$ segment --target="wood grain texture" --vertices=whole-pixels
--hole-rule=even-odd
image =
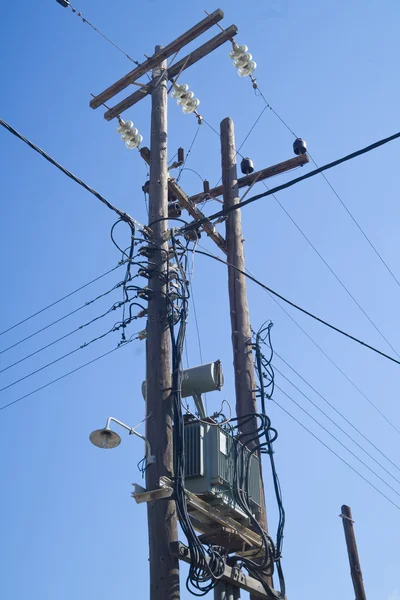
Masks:
[[[217,48],[233,37],[238,31],[236,26],[232,25],[226,30],[222,32],[198,48],[178,62],[169,69],[168,76],[170,80],[175,79],[182,69],[186,69],[200,60]],[[108,122],[125,111],[148,95],[151,91],[151,85],[144,85],[141,89],[136,91],[110,109],[105,112],[104,117]]]
[[[257,413],[255,373],[253,360],[251,331],[247,295],[246,279],[245,275],[234,268],[228,266],[228,285],[235,383],[236,399],[236,413],[238,418],[251,414]],[[239,203],[234,127],[232,119],[227,117],[221,123],[221,148],[224,209],[228,209]],[[226,219],[227,262],[244,272],[245,266],[241,217],[241,212],[239,208],[231,212]],[[261,507],[256,516],[259,523],[263,529],[267,532],[267,523],[261,463],[260,459],[260,479]],[[257,429],[257,419],[254,417],[241,426],[239,421],[241,431],[249,433]],[[270,577],[266,578],[269,587],[273,585]]]
[[[189,200],[187,195],[173,179],[169,179],[168,184],[168,188],[171,194],[177,198],[181,207],[185,209],[190,214],[192,218],[198,221],[205,217]],[[217,245],[226,255],[226,243],[224,238],[218,233],[213,225],[209,222],[203,223],[202,228],[207,234]],[[149,165],[150,161],[150,153],[147,147],[143,147],[140,151],[142,157]]]
[[[188,44],[210,28],[224,17],[224,12],[220,9],[216,10],[172,42],[161,49],[156,53],[112,85],[95,97],[90,102],[90,107],[95,109],[124,89],[130,84],[171,56],[183,47]]]
[[[352,516],[351,508],[344,504],[341,508],[341,514],[347,548],[351,574],[356,600],[366,600],[366,596],[358,552],[354,530],[354,523]]]
[[[165,267],[165,258],[168,254],[168,243],[164,241],[168,225],[168,171],[167,146],[167,81],[166,76],[161,79],[158,70],[153,75],[151,127],[150,178],[149,205],[149,219],[153,233],[151,242],[161,249],[151,257],[152,264],[148,269],[154,269],[154,276],[149,280],[152,291],[148,303],[146,368],[147,390],[146,411],[147,409],[146,436],[157,461],[146,470],[146,489],[151,490],[158,488],[161,476],[172,478],[173,461],[171,378],[170,334],[167,325],[166,283],[158,275]],[[180,600],[179,580],[179,561],[170,555],[169,550],[170,544],[178,539],[176,510],[174,501],[170,499],[150,501],[147,505],[149,544],[150,588],[150,600]],[[166,60],[160,66],[163,70],[166,66]]]
[[[240,178],[237,181],[238,188],[250,186],[255,180],[260,181],[266,179],[307,164],[310,160],[308,155],[304,154],[263,169]],[[207,196],[216,197],[223,195],[224,187],[225,186],[221,185],[210,189],[207,195],[203,192],[190,196],[189,199],[193,204],[203,201]]]

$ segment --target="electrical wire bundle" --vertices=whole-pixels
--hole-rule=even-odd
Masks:
[[[171,292],[169,272],[169,266],[167,270],[168,284],[168,320],[171,338],[172,356],[172,392],[173,414],[174,466],[174,494],[179,522],[187,540],[190,556],[190,565],[186,585],[188,591],[197,596],[203,596],[213,589],[216,583],[223,575],[226,557],[223,549],[216,546],[205,548],[198,538],[189,516],[185,492],[185,458],[184,435],[184,421],[182,407],[181,381],[182,377],[182,358],[188,312],[189,288],[190,283],[186,276],[188,269],[188,258],[187,251],[190,243],[188,240],[185,246],[175,238],[172,231],[171,242],[171,255],[177,267],[178,272],[174,269],[173,280],[175,285]]]
[[[173,407],[174,485],[174,495],[179,523],[186,538],[190,557],[190,565],[186,585],[189,592],[197,596],[204,596],[213,589],[222,576],[227,563],[239,569],[245,569],[264,586],[266,592],[272,594],[272,590],[266,581],[267,577],[271,578],[276,563],[283,597],[285,592],[284,580],[280,566],[282,527],[281,519],[277,546],[256,520],[249,493],[249,483],[252,459],[254,454],[268,453],[273,465],[272,444],[277,439],[277,433],[271,426],[270,420],[265,413],[265,402],[262,401],[262,413],[228,420],[219,426],[227,431],[231,439],[234,475],[233,482],[233,495],[237,505],[249,519],[255,531],[261,536],[261,546],[252,558],[229,554],[227,549],[214,545],[205,545],[200,541],[194,528],[188,510],[185,489],[185,457],[184,430],[185,424],[182,407],[182,361],[190,295],[189,252],[195,252],[196,242],[189,240],[181,241],[176,238],[172,228],[168,253],[162,271],[157,275],[164,278],[166,286],[167,323],[170,333],[172,357],[172,384],[171,399]],[[131,224],[131,245],[123,251],[114,240],[114,230],[120,219],[113,227],[111,234],[113,241],[128,264],[123,286],[124,300],[128,300],[130,291],[137,297],[147,300],[152,292],[150,280],[154,276],[157,265],[151,261],[153,253],[161,250],[145,234],[139,238]],[[268,382],[260,384],[261,393],[270,397],[273,390],[273,372],[264,356],[259,355],[263,368],[269,375]],[[137,276],[149,279],[148,286],[134,285],[131,273],[132,265],[138,266]],[[256,351],[265,340],[263,336],[264,330],[260,330],[255,346]],[[254,430],[243,433],[242,427],[252,421],[256,423]],[[147,315],[147,309],[135,302],[131,302],[129,312],[136,303],[141,309],[139,316]],[[144,339],[148,333],[144,330],[140,339]],[[135,247],[141,246],[135,255]]]
[[[138,338],[138,333],[131,334],[127,337],[125,330],[135,320],[146,315],[146,310],[144,306],[135,301],[139,296],[142,290],[140,286],[134,285],[133,281],[138,275],[132,275],[132,267],[135,258],[134,253],[137,242],[135,225],[130,227],[131,237],[130,245],[126,250],[122,250],[115,241],[113,235],[117,223],[127,221],[120,219],[114,225],[111,232],[111,239],[123,256],[116,266],[99,276],[23,319],[1,332],[0,335],[4,335],[58,304],[118,269],[125,266],[125,274],[123,279],[102,293],[85,302],[76,308],[68,312],[9,345],[0,351],[1,356],[57,325],[88,307],[120,289],[124,292],[121,300],[113,303],[108,309],[94,316],[78,326],[28,353],[0,369],[0,375],[64,341],[104,319],[122,308],[122,317],[106,330],[62,355],[55,358],[0,388],[1,393],[72,356],[84,349],[116,332],[122,332],[121,340],[112,349],[89,361],[1,406],[0,411],[11,406],[102,358]],[[141,311],[137,314],[133,313],[134,306],[138,306]]]
[[[265,322],[255,335],[253,331],[255,340],[253,346],[255,357],[255,365],[258,382],[258,396],[261,401],[261,405],[262,415],[269,420],[266,414],[266,400],[271,399],[274,391],[274,371],[272,367],[273,349],[271,339],[272,322]],[[282,495],[274,458],[273,442],[277,439],[277,432],[269,427],[264,429],[263,434],[265,441],[262,445],[261,453],[265,453],[269,456],[273,480],[274,489],[277,502],[279,515],[276,539],[274,561],[276,565],[280,586],[281,595],[285,597],[285,582],[281,564],[285,519],[285,513],[282,500]],[[265,357],[261,350],[261,346],[267,346],[269,350],[269,358]],[[271,431],[275,433],[271,438]]]
[[[252,559],[237,555],[229,556],[228,563],[233,566],[246,569],[250,575],[262,584],[267,594],[275,596],[267,582],[267,578],[272,578],[274,571],[276,551],[272,538],[266,533],[254,515],[254,509],[250,492],[251,465],[254,465],[253,456],[268,452],[268,441],[262,441],[263,436],[267,435],[271,443],[277,438],[277,432],[272,428],[270,419],[264,414],[255,413],[232,419],[226,428],[232,440],[231,455],[233,462],[233,477],[232,490],[235,502],[248,518],[253,530],[261,537],[261,544]],[[253,430],[242,432],[243,427],[254,421],[256,425]],[[284,584],[281,588],[282,598],[284,595]],[[236,426],[231,425],[236,421]],[[257,480],[259,475],[257,469]]]

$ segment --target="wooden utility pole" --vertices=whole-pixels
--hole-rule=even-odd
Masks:
[[[228,282],[234,363],[236,396],[236,413],[239,418],[246,414],[256,413],[255,378],[247,294],[246,279],[244,275],[232,267],[228,267]],[[221,138],[222,172],[224,209],[229,209],[240,202],[238,190],[235,142],[233,120],[228,117],[221,122]],[[241,214],[240,209],[231,212],[226,219],[226,232],[227,262],[244,271],[245,269],[242,228],[241,221]],[[251,431],[255,429],[255,421],[247,424],[243,427],[244,431]]]
[[[147,502],[150,562],[150,600],[179,600],[179,560],[190,561],[190,552],[177,541],[177,519],[175,503],[172,498],[173,460],[170,339],[167,326],[166,281],[157,275],[165,269],[168,258],[168,246],[166,233],[168,229],[168,191],[196,222],[201,221],[201,228],[228,257],[228,261],[244,270],[240,211],[234,211],[227,219],[227,244],[212,222],[205,219],[197,204],[201,201],[224,193],[224,204],[228,207],[238,202],[238,187],[243,187],[307,163],[309,159],[307,155],[297,157],[237,180],[233,127],[232,120],[226,119],[222,124],[223,186],[190,197],[168,173],[167,156],[167,82],[174,84],[184,71],[225,43],[232,42],[238,30],[235,25],[231,25],[187,55],[175,63],[175,55],[185,46],[223,19],[223,11],[217,9],[169,44],[156,48],[155,54],[91,100],[90,105],[95,110],[132,84],[139,88],[105,112],[104,118],[108,121],[116,118],[139,101],[150,96],[152,100],[151,131],[151,149],[141,147],[141,157],[150,165],[149,214],[149,226],[151,230],[149,265],[150,272],[147,333],[146,377],[147,381],[147,405],[146,436],[156,461],[146,471],[146,488],[133,494],[137,502]],[[256,412],[254,367],[252,356],[251,336],[246,295],[245,277],[230,267],[229,280],[237,405],[237,416]],[[234,531],[239,547],[259,548],[262,542],[259,535],[186,491],[187,502],[191,507],[194,526],[201,534],[209,534],[210,517],[221,534]],[[239,587],[251,593],[251,598],[266,598],[267,594],[260,581],[225,564],[223,576],[224,585],[219,586],[221,600],[236,600],[240,596]],[[256,517],[266,532],[267,526],[261,470],[261,511]],[[152,82],[141,83],[136,80],[153,68]],[[254,429],[255,420],[243,427],[243,431]],[[170,56],[171,61],[168,71],[165,63]],[[201,123],[201,115],[195,114]]]
[[[149,226],[152,230],[152,244],[154,248],[149,261],[149,271],[154,270],[154,276],[150,278],[151,292],[148,305],[146,372],[147,376],[147,430],[146,435],[156,459],[154,464],[146,471],[146,481],[147,489],[154,489],[159,486],[160,476],[172,477],[173,461],[172,432],[171,369],[169,330],[167,326],[166,284],[164,279],[158,276],[165,269],[168,258],[168,242],[164,241],[168,226],[168,172],[167,149],[167,82],[166,59],[153,69],[152,89],[149,213]],[[150,565],[150,600],[176,600],[180,599],[179,584],[179,560],[169,554],[170,544],[178,539],[175,503],[171,500],[148,502],[149,561]],[[156,54],[162,49],[156,46]]]
[[[240,426],[240,418],[257,412],[255,375],[252,348],[251,331],[247,298],[246,276],[235,268],[245,271],[242,225],[241,220],[241,212],[239,208],[229,214],[226,221],[226,235],[227,261],[232,267],[228,265],[228,284],[232,338],[236,399],[236,411],[240,428],[245,433],[257,430],[257,417]],[[228,117],[221,122],[221,139],[222,173],[224,209],[228,209],[240,202],[238,190],[235,141],[233,120]],[[267,520],[261,462],[260,455],[260,475],[261,507],[257,519],[263,529],[267,532]],[[272,580],[268,577],[267,582],[272,588]]]
[[[358,553],[354,530],[351,508],[344,504],[341,508],[341,515],[345,536],[348,554],[351,573],[356,600],[366,600],[366,596],[364,588],[362,573]]]

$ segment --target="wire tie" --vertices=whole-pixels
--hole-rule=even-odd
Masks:
[[[355,521],[346,515],[342,514],[338,515],[340,518],[345,519],[349,521],[354,524],[355,522]]]

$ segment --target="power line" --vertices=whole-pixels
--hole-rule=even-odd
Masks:
[[[273,195],[273,194],[293,186],[307,179],[309,179],[323,172],[371,151],[400,137],[400,132],[399,132],[343,157],[298,177],[265,192],[251,197],[237,204],[194,222],[182,228],[182,232],[187,232],[191,230],[195,230],[205,222],[209,220],[213,220],[226,215],[233,211],[241,208],[262,198]]]
[[[103,278],[117,269],[128,261],[124,260],[108,271],[99,276],[62,297],[36,312],[28,317],[27,317],[3,331],[0,332],[0,336],[1,336],[42,313],[85,288]]]
[[[202,117],[202,121],[220,138],[221,137],[219,132],[209,123],[203,118]],[[238,155],[242,158],[244,158],[243,154],[240,153],[239,150],[237,150],[235,149],[236,154],[240,154]]]
[[[12,134],[24,142],[67,176],[92,194],[110,209],[116,213],[123,220],[138,228],[144,232],[148,232],[148,228],[142,225],[128,214],[120,210],[103,197],[103,196],[65,168],[49,155],[18,132],[6,122],[0,118],[0,124]]]
[[[200,130],[200,124],[198,124],[198,125],[191,143],[187,153],[186,153],[184,161],[179,171],[176,182],[177,181],[178,183],[180,179],[183,171],[187,162],[189,156],[192,150],[195,143]]]
[[[103,318],[112,312],[125,305],[130,300],[124,300],[116,303],[109,309],[104,313],[94,318],[88,322],[78,327],[72,331],[66,334],[47,344],[39,349],[15,362],[0,370],[0,374],[36,355],[61,341],[80,331],[89,326],[95,322]]]
[[[324,173],[320,173],[345,210],[354,223],[377,256],[381,262],[397,284],[400,288],[400,282],[393,272],[376,247],[372,242],[363,229],[354,216],[348,208],[338,193],[327,178]],[[318,165],[312,156],[308,153],[314,165],[318,168]]]
[[[308,396],[274,365],[274,370],[277,372],[287,381],[305,398],[345,435],[365,453],[372,460],[397,482],[400,485],[400,481],[383,465],[349,434],[333,419],[324,411]],[[279,357],[287,366],[301,378],[303,382],[307,385],[333,410],[348,424],[372,446],[392,464],[400,471],[399,467],[388,458],[370,441],[368,437],[363,434],[332,404],[302,377],[283,359],[275,352],[275,355]]]
[[[193,173],[197,175],[200,179],[203,184],[204,180],[202,176],[201,176],[199,172],[191,168],[186,167],[181,170],[182,171],[188,171]]]
[[[382,256],[349,209],[337,191],[333,186],[324,173],[321,173],[321,175],[343,207],[346,212],[370,246],[386,269],[400,288],[400,282]],[[266,104],[266,108],[269,108],[295,138],[298,137],[290,127],[272,107],[268,102],[259,88],[257,88],[260,95]],[[311,154],[308,152],[310,158],[317,169],[319,166]]]
[[[398,505],[388,496],[377,487],[337,453],[328,445],[324,442],[286,409],[282,405],[276,401],[276,398],[271,400],[284,412],[289,416],[304,429],[313,437],[318,441],[342,462],[367,483],[376,491],[387,500],[394,506],[400,511],[400,506]]]
[[[268,102],[259,87],[257,82],[256,96],[257,94],[257,90],[260,96],[261,96],[265,103],[267,108],[269,108],[271,111],[281,122],[290,132],[295,138],[299,138],[298,137],[295,133],[283,119],[274,109]]]
[[[345,444],[338,438],[326,427],[322,424],[314,417],[300,404],[290,396],[275,383],[275,387],[291,400],[297,407],[316,423],[338,443],[344,448],[366,468],[378,478],[397,495],[400,497],[400,493],[393,487],[388,483],[365,462]],[[310,399],[293,384],[292,384],[304,397],[312,403]]]
[[[241,143],[237,151],[237,153],[239,152],[251,134],[254,129],[257,125],[265,111],[266,111],[267,107],[264,107],[263,109],[258,116],[253,124],[245,137]]]
[[[92,304],[98,300],[106,296],[123,285],[123,282],[121,282],[109,290],[84,304],[56,320],[15,343],[5,349],[0,351],[0,355],[5,353],[42,332],[48,329],[58,323],[75,314],[84,308]]]
[[[212,254],[200,250],[196,250],[197,253],[210,257],[219,262],[237,270],[239,272],[268,292],[279,298],[294,308],[310,317],[340,334],[365,347],[395,363],[400,365],[400,361],[378,349],[366,343],[359,339],[324,320],[289,300],[273,290],[245,271],[240,269],[234,265]]]
[[[347,287],[331,267],[311,241],[278,199],[275,194],[271,194],[280,207],[291,221],[320,259],[327,268],[361,311],[370,323],[388,345],[399,358],[400,356],[396,349],[357,300]],[[263,96],[266,105],[259,115],[239,148],[240,149],[249,136],[251,132],[259,121],[264,111],[268,108],[272,109]],[[244,206],[250,199],[239,204],[230,208],[235,210],[238,206]],[[264,180],[263,183],[267,190],[269,189]],[[212,221],[214,215],[208,218]],[[225,212],[225,209],[222,210],[221,214]],[[198,224],[201,221],[197,221]],[[318,170],[318,165],[316,165]]]
[[[270,297],[275,303],[315,346],[339,372],[353,387],[374,409],[400,436],[400,429],[398,429],[378,407],[357,385],[338,365],[323,349],[307,332],[285,308],[280,303],[270,292],[267,292]],[[254,277],[254,275],[247,269],[245,270]]]
[[[266,110],[267,106],[266,108],[265,106],[258,116],[245,137],[239,146],[240,147],[236,150],[235,148],[236,155],[238,154],[245,143],[260,120],[262,116]],[[217,187],[220,183],[222,181],[222,177],[220,177],[214,187]]]
[[[128,339],[123,344],[119,345],[111,350],[99,356],[55,379],[44,385],[26,394],[7,404],[0,407],[0,411],[4,410],[9,407],[46,388],[61,380],[78,371],[96,362],[104,357],[109,355],[119,349],[125,346],[133,341],[133,339]]]
[[[68,6],[77,16],[81,18],[82,22],[88,24],[93,30],[99,34],[108,42],[127,58],[133,63],[138,66],[140,66],[140,63],[132,58],[123,50],[116,44],[104,34],[89,21],[78,11],[69,4],[69,0],[68,0]]]
[[[304,232],[296,222],[278,199],[274,193],[273,197],[283,211],[310,246],[337,281],[360,310],[383,339],[398,357],[400,357],[398,352],[379,328],[360,304],[329,264]],[[264,187],[269,190],[267,185],[263,180]]]
[[[112,333],[117,331],[123,328],[133,320],[133,317],[125,322],[114,325],[111,329],[97,337],[83,344],[71,351],[35,370],[19,379],[14,381],[0,389],[0,393],[10,388],[27,379],[49,367],[72,355],[105,337]]]

